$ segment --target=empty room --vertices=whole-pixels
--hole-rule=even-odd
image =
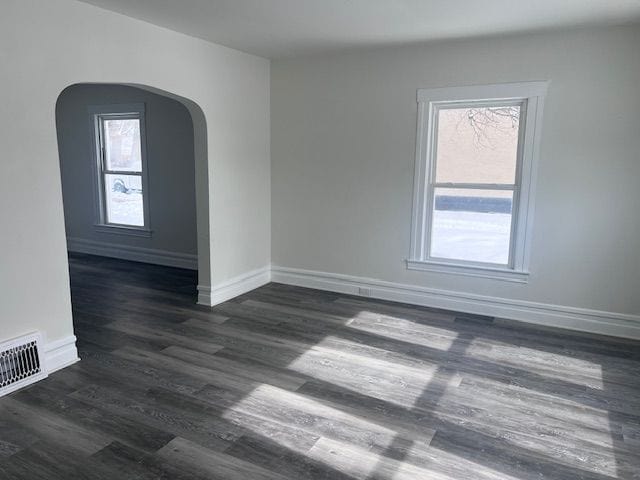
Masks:
[[[179,480],[640,480],[640,0],[0,0],[0,480]]]

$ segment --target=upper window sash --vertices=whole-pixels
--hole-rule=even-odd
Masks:
[[[530,254],[530,241],[534,202],[533,187],[535,180],[543,102],[549,82],[526,82],[520,83],[430,89],[421,89],[417,91],[418,112],[416,142],[416,156],[410,256],[407,262],[408,268],[465,274],[518,281],[525,281],[528,274]],[[436,182],[436,167],[435,144],[437,140],[437,111],[442,108],[463,108],[467,106],[481,106],[519,105],[521,109],[519,138],[515,180],[513,184],[496,184]],[[511,246],[508,265],[500,265],[435,258],[430,257],[430,233],[435,192],[435,188],[451,188],[505,190],[513,191]]]
[[[141,142],[142,144],[143,132],[142,116],[141,113],[135,112],[137,113],[118,113],[100,114],[96,115],[97,122],[100,159],[100,167],[103,174],[141,175],[143,172],[142,168],[139,170],[116,170],[108,168],[106,160],[105,129],[104,122],[110,120],[137,120],[140,122]],[[145,161],[144,156],[141,160],[141,165]]]

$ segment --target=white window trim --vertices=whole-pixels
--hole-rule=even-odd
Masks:
[[[145,103],[136,103],[134,104],[123,104],[93,105],[88,107],[93,138],[94,165],[94,190],[95,220],[94,229],[100,233],[115,234],[142,237],[151,237],[152,233],[150,226],[149,198],[146,137]],[[141,158],[142,162],[141,181],[142,180],[144,225],[140,226],[110,223],[106,219],[103,179],[102,159],[100,137],[100,117],[109,115],[134,115],[139,117],[140,123]]]
[[[462,275],[523,283],[528,282],[531,250],[531,240],[535,198],[535,186],[542,122],[543,105],[549,81],[489,85],[419,89],[417,93],[418,111],[417,124],[413,208],[410,251],[407,269]],[[510,266],[505,266],[441,259],[430,259],[427,247],[432,212],[429,188],[434,171],[435,115],[438,104],[467,103],[481,101],[526,101],[523,131],[519,147],[519,174],[518,197],[514,219],[511,261]]]

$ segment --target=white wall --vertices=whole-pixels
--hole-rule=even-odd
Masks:
[[[191,117],[186,107],[177,101],[142,89],[122,85],[85,84],[69,87],[60,95],[56,107],[56,120],[63,193],[65,222],[69,250],[78,249],[92,251],[95,245],[99,253],[104,247],[118,255],[118,251],[136,254],[137,250],[128,247],[143,248],[144,252],[155,254],[160,261],[171,261],[175,258],[184,258],[187,265],[197,258],[197,240],[195,186],[194,135]],[[87,110],[91,106],[113,104],[145,104],[146,160],[148,179],[149,221],[152,232],[150,237],[141,237],[110,232],[94,228],[97,222],[94,129],[93,119]]]
[[[494,299],[603,311],[620,313],[623,319],[640,320],[640,187],[640,29],[636,26],[408,46],[277,61],[272,63],[272,261],[276,266],[370,278],[453,293],[488,296]],[[409,251],[416,122],[416,92],[418,88],[521,81],[551,80],[545,107],[538,178],[530,282],[525,285],[445,274],[408,271],[404,263]],[[317,277],[305,283],[324,285]],[[289,275],[280,275],[285,281],[297,281]]]
[[[198,218],[198,225],[209,222],[208,229],[199,234],[198,250],[210,250],[199,256],[200,282],[214,285],[268,264],[270,259],[269,64],[267,60],[215,45],[84,4],[67,0],[2,0],[0,20],[0,106],[0,144],[3,148],[0,169],[0,341],[37,329],[44,331],[49,342],[70,337],[73,331],[71,315],[61,187],[54,113],[56,101],[63,89],[72,84],[86,82],[138,84],[160,89],[191,100],[201,108],[207,123],[207,164],[196,168],[196,200],[209,197],[207,218]],[[196,147],[196,159],[203,149]]]

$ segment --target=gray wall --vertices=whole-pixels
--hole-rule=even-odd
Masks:
[[[56,109],[57,129],[61,168],[66,232],[68,238],[101,242],[113,245],[125,245],[182,254],[197,254],[194,143],[192,120],[188,110],[178,101],[134,87],[115,85],[73,85],[63,91],[57,103]],[[146,113],[147,156],[149,188],[146,192],[149,196],[151,237],[145,238],[98,232],[93,228],[96,222],[94,189],[95,182],[93,166],[94,156],[92,137],[92,124],[87,109],[88,105],[126,104],[145,103]]]
[[[630,26],[406,46],[274,61],[272,65],[272,262],[277,266],[357,276],[453,292],[637,315],[640,311],[640,190],[637,183],[640,176],[640,93],[640,27]],[[409,252],[416,127],[416,89],[422,88],[550,79],[543,121],[532,246],[530,283],[519,284],[440,273],[408,271],[404,262]]]

